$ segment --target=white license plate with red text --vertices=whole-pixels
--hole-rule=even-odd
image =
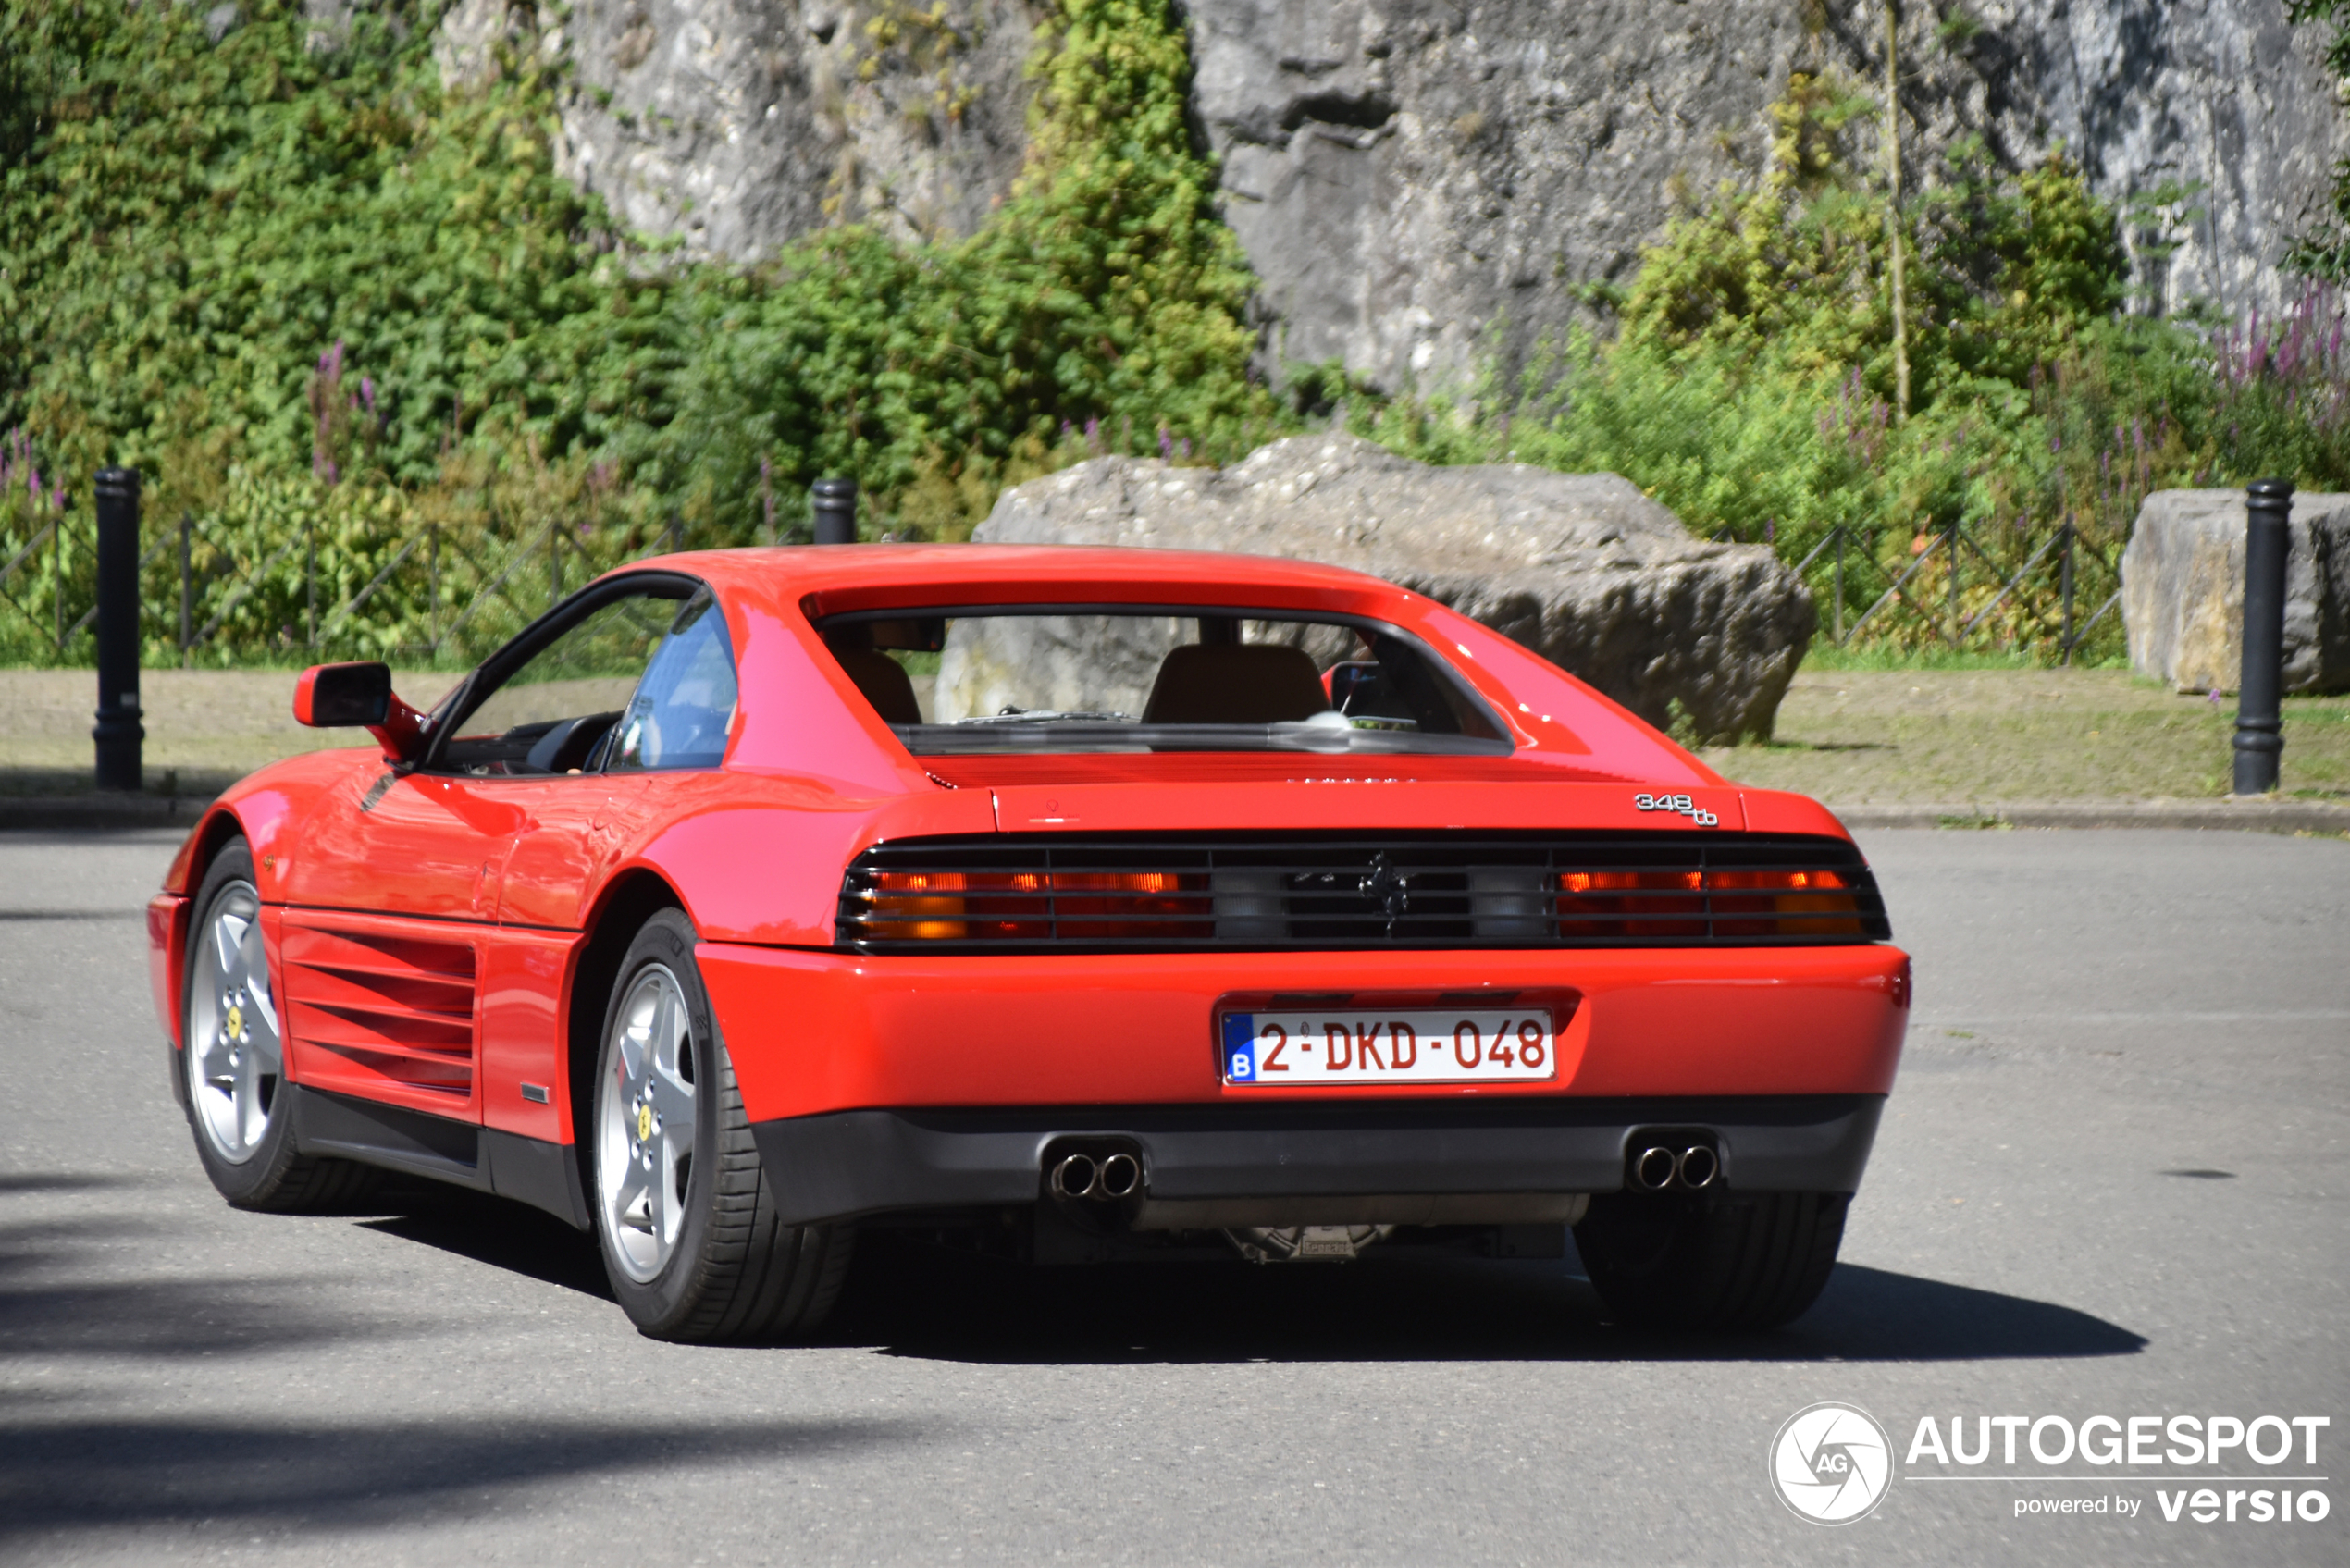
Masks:
[[[1548,1008],[1466,1011],[1228,1012],[1219,1016],[1223,1082],[1233,1087],[1273,1087],[1345,1083],[1442,1083],[1554,1080],[1557,1074],[1556,1043]]]

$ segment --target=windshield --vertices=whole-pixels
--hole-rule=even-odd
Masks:
[[[1489,754],[1511,749],[1501,725],[1452,670],[1413,637],[1378,623],[1338,616],[1250,608],[1210,610],[1086,605],[857,612],[822,619],[817,627],[849,677],[915,755],[1176,750]]]

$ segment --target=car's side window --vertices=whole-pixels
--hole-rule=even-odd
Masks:
[[[457,716],[451,735],[436,759],[440,769],[481,775],[547,775],[580,771],[594,765],[678,612],[679,586],[664,582],[644,591],[606,599],[543,644],[483,694],[465,694],[472,706]]]
[[[607,767],[613,771],[716,767],[722,761],[737,699],[736,667],[724,620],[706,589],[685,606],[651,660],[621,721]]]

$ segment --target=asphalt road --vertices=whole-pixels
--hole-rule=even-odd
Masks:
[[[2344,1303],[2350,1247],[2350,844],[2231,833],[1882,833],[1865,839],[1919,975],[1911,1043],[1834,1282],[1815,1310],[1785,1332],[1713,1340],[1646,1338],[1610,1326],[1571,1266],[1410,1264],[1036,1273],[871,1248],[824,1345],[794,1350],[690,1350],[640,1340],[604,1295],[592,1245],[553,1222],[488,1199],[414,1200],[390,1215],[292,1219],[232,1213],[204,1182],[166,1084],[136,911],[173,848],[164,835],[0,840],[0,1558],[24,1562],[1320,1563],[2328,1562],[2350,1560],[2350,1368]],[[2314,1463],[2137,1466],[1905,1463],[1874,1514],[1838,1530],[1801,1521],[1774,1496],[1765,1453],[1792,1413],[1823,1400],[1865,1407],[1905,1457],[1921,1417],[1988,1416],[2327,1416]],[[2321,1522],[2165,1523],[2157,1498],[2194,1475],[2313,1475],[2333,1512]],[[2017,1516],[2031,1499],[2106,1500],[2105,1513]]]

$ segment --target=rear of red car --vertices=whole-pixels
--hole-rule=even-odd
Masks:
[[[1909,975],[1869,869],[1835,820],[1808,800],[1732,788],[1628,715],[1507,642],[1417,597],[1354,577],[1341,606],[1281,585],[1200,582],[1047,598],[1048,584],[956,604],[934,589],[810,595],[806,613],[875,719],[940,788],[987,794],[995,832],[880,837],[841,869],[828,947],[705,941],[698,956],[786,1222],[959,1226],[1022,1238],[1041,1262],[1239,1251],[1260,1261],[1351,1256],[1372,1244],[1553,1256],[1572,1224],[1591,1278],[1625,1315],[1687,1323],[1765,1324],[1800,1312],[1824,1283],[1894,1074],[1907,1016]]]

